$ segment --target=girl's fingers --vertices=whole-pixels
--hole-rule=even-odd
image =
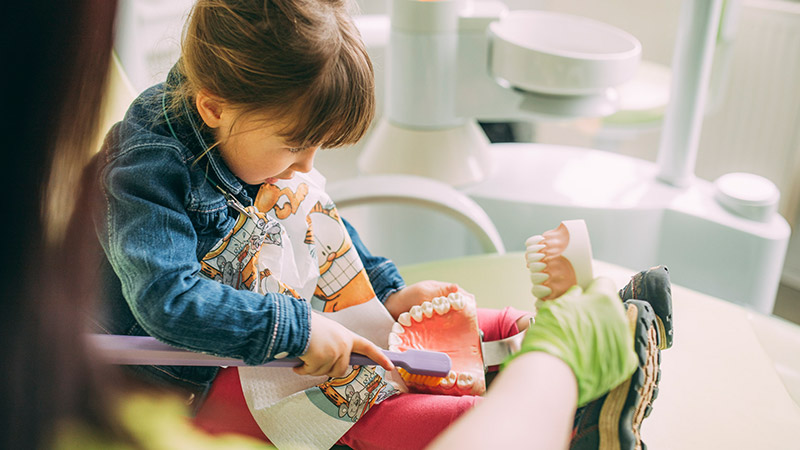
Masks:
[[[337,359],[328,371],[326,375],[330,377],[342,377],[347,375],[349,366],[349,355],[346,355],[346,357],[343,356]]]
[[[299,358],[305,363],[301,366],[292,368],[294,372],[300,375],[305,375],[314,376],[321,375],[325,374],[328,368],[332,366],[333,362],[330,361],[326,364],[324,360],[320,362],[318,359],[310,358],[308,361],[303,358]]]
[[[459,292],[460,288],[457,284],[453,283],[438,283],[437,290],[430,293],[437,292],[433,295],[431,295],[431,298],[426,300],[430,300],[435,297],[442,296],[446,296],[452,293]]]
[[[294,367],[292,369],[296,374],[301,375],[308,375],[307,370],[308,365],[304,363],[304,364],[300,366]]]
[[[354,352],[363,354],[388,371],[394,370],[395,367],[391,361],[378,346],[377,346],[363,337],[358,337],[354,340],[352,352]]]
[[[312,375],[312,371],[311,367],[308,363],[304,362],[303,366],[294,367],[292,370],[296,373],[300,375]]]

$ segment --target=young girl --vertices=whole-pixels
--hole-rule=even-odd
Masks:
[[[281,447],[306,446],[326,448],[338,442],[356,448],[420,448],[480,399],[474,396],[448,396],[402,393],[388,375],[393,366],[381,352],[395,318],[416,304],[460,290],[453,284],[429,281],[406,287],[390,260],[371,255],[324,191],[324,179],[312,168],[316,150],[356,143],[366,131],[374,114],[373,69],[343,0],[200,0],[194,7],[185,32],[181,58],[164,83],[148,89],[133,104],[122,122],[113,127],[96,162],[100,202],[95,221],[106,258],[107,314],[98,323],[112,334],[150,335],[177,347],[240,359],[253,366],[284,357],[299,357],[305,364],[292,370],[267,368],[137,367],[131,369],[152,382],[185,390],[198,406],[198,423],[212,431],[239,431],[269,440]],[[527,313],[510,309],[479,312],[479,321],[488,341],[516,334]],[[349,367],[350,352],[364,353],[380,365],[373,367]]]

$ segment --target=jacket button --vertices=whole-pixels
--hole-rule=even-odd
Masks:
[[[282,352],[281,352],[275,355],[274,354],[274,359],[282,359],[288,356],[288,352],[284,352],[286,351]]]

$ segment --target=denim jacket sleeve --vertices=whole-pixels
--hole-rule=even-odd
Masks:
[[[105,198],[105,210],[96,215],[100,240],[109,261],[120,280],[123,294],[136,320],[147,333],[173,346],[216,355],[241,359],[248,364],[259,364],[272,359],[279,353],[286,352],[290,357],[299,356],[306,351],[310,335],[310,307],[308,302],[279,294],[262,295],[241,290],[201,277],[198,253],[198,232],[190,217],[192,177],[182,153],[171,144],[148,142],[130,146],[107,161],[100,173],[101,190]],[[227,205],[223,203],[215,206],[223,212]]]
[[[346,228],[363,264],[378,300],[384,304],[389,295],[405,287],[404,281],[401,276],[395,264],[390,260],[386,258],[372,255],[366,247],[355,229],[350,223],[343,219]]]

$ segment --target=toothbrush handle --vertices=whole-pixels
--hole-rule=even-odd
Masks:
[[[446,353],[413,349],[410,349],[402,352],[397,352],[382,350],[385,355],[398,367],[401,367],[410,373],[414,374],[438,377],[445,377],[448,375],[452,365],[449,357]],[[283,360],[276,360],[266,363],[265,366],[282,367],[292,367],[303,364],[301,360],[295,358]],[[374,361],[362,354],[355,353],[351,353],[350,360],[350,365],[377,365]]]
[[[88,336],[89,343],[101,356],[106,361],[113,364],[132,365],[167,365],[190,366],[247,366],[242,360],[215,356],[176,348],[148,336],[132,336],[93,334]],[[384,352],[395,365],[402,367],[408,371],[425,375],[446,376],[450,368],[450,358],[444,353],[413,350],[402,352],[393,352],[384,350]],[[295,367],[304,364],[299,358],[285,358],[267,362],[262,366],[273,367]],[[364,355],[351,352],[350,365],[376,365],[376,363]]]

